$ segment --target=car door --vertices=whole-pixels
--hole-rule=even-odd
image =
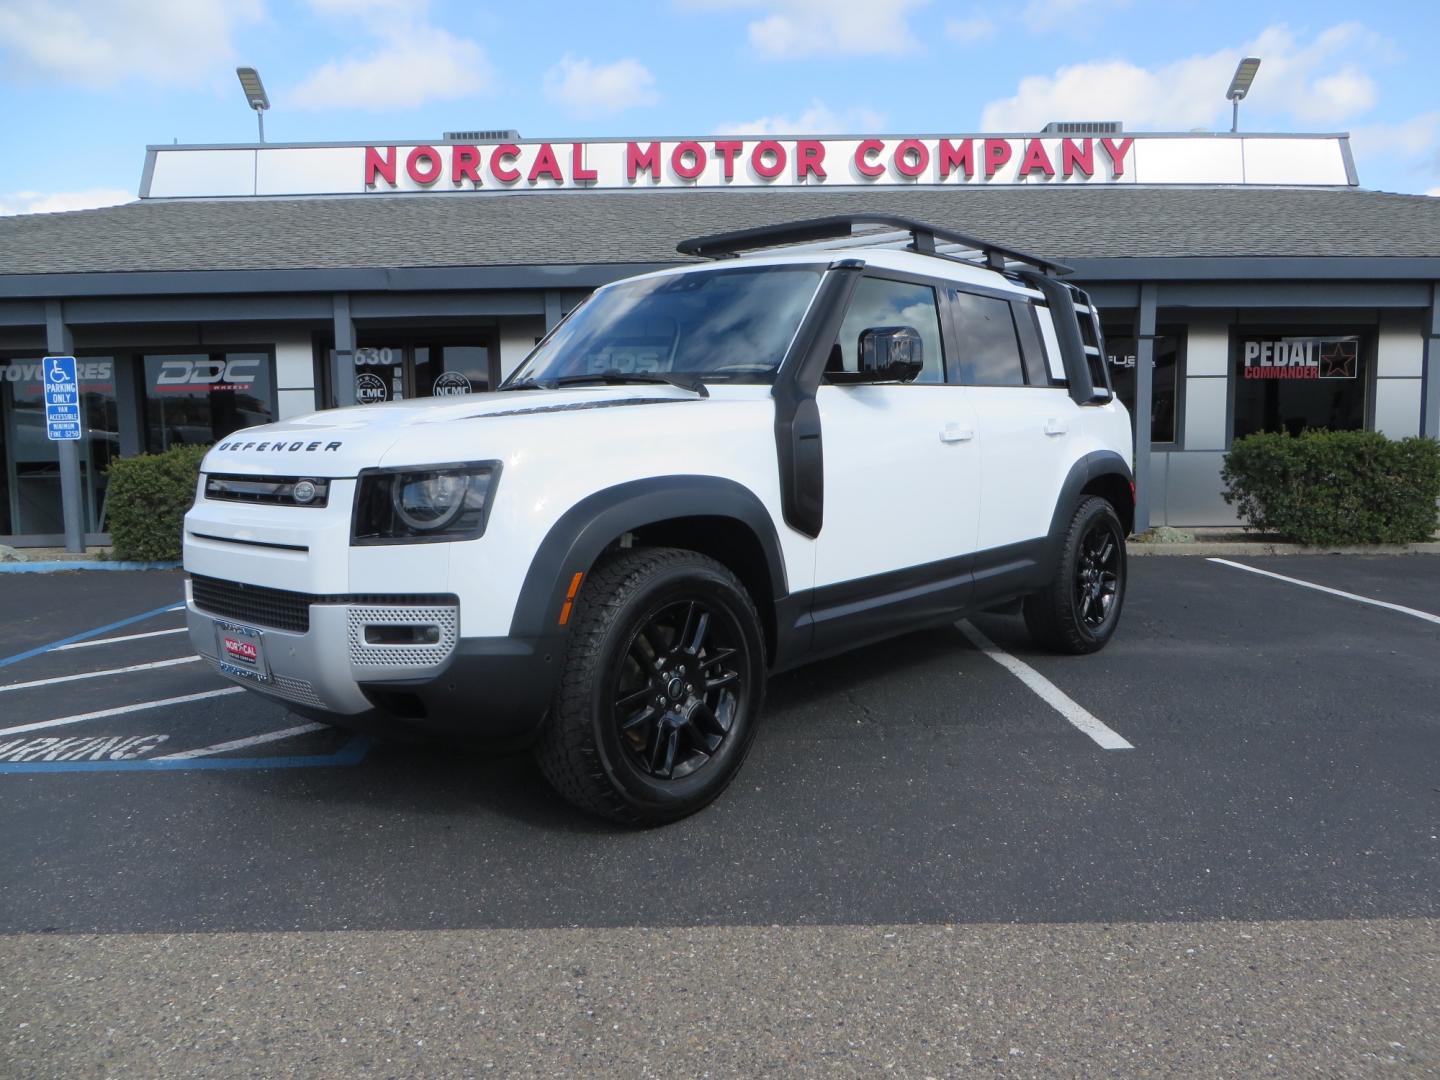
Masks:
[[[921,335],[923,367],[919,377],[908,383],[840,384],[822,380],[816,395],[824,436],[824,523],[816,545],[814,618],[817,650],[827,651],[877,637],[961,606],[970,591],[968,558],[974,549],[980,490],[980,450],[974,411],[963,388],[947,382],[937,290],[932,284],[866,275],[857,284],[826,371],[857,371],[858,342],[866,328],[910,326]]]
[[[953,334],[955,375],[965,387],[976,409],[981,450],[981,483],[976,562],[978,592],[985,594],[987,575],[1012,575],[1039,554],[1036,542],[1047,535],[1070,461],[1068,449],[1075,406],[1064,386],[1055,383],[1045,359],[1034,308],[1026,300],[953,288],[948,297]]]

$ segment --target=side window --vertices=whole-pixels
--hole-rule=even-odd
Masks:
[[[944,359],[935,291],[932,287],[876,278],[865,277],[858,282],[826,369],[830,371],[858,371],[858,345],[861,334],[867,329],[885,326],[908,326],[917,330],[922,340],[923,368],[915,383],[944,383]]]
[[[957,357],[961,383],[966,385],[983,386],[1022,386],[1027,383],[1011,305],[1007,300],[954,290],[949,290],[955,316]]]

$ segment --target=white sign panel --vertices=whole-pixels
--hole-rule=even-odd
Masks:
[[[492,143],[437,143],[215,147],[151,147],[142,197],[271,196],[384,192],[477,192],[515,190],[701,188],[970,186],[1077,184],[1266,184],[1348,186],[1353,182],[1345,136],[1118,135],[1106,136],[887,136],[832,138],[705,138]]]

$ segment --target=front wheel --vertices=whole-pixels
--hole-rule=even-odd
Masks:
[[[1113,506],[1103,498],[1091,496],[1081,500],[1067,531],[1055,575],[1048,587],[1026,598],[1024,609],[1025,622],[1037,644],[1061,653],[1082,654],[1098,651],[1109,641],[1116,629],[1125,596],[1127,569],[1124,528]]]
[[[587,576],[578,601],[559,684],[535,755],[550,784],[566,799],[591,813],[633,824],[661,824],[692,814],[716,798],[735,777],[753,740],[765,690],[764,647],[756,607],[741,583],[721,563],[697,553],[678,549],[642,548],[618,552],[602,560]]]

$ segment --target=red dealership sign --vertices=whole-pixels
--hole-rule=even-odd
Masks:
[[[365,146],[362,178],[366,190],[541,187],[747,186],[919,184],[1097,180],[1105,182],[1124,178],[1135,140],[1129,137],[1103,138],[904,138],[838,139],[704,139],[609,142],[458,144]]]

